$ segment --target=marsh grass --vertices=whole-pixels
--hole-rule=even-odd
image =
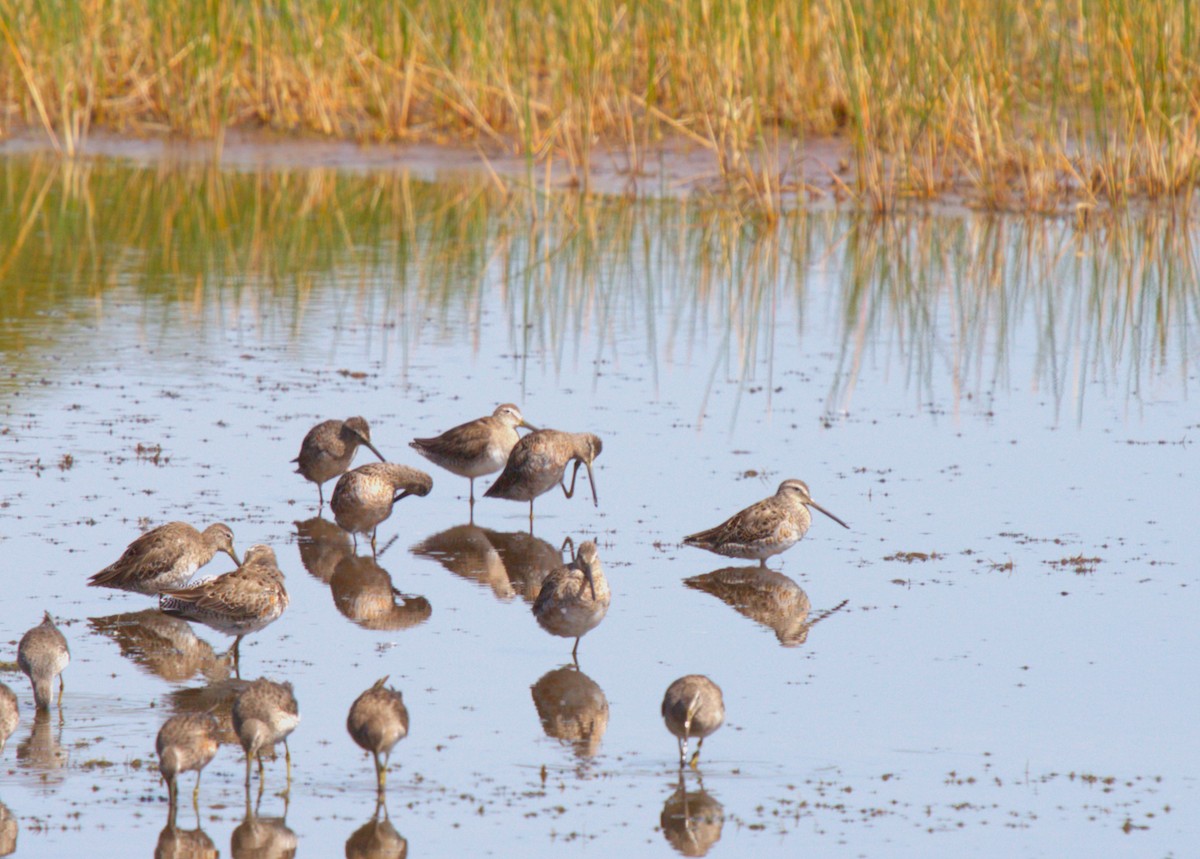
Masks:
[[[901,201],[955,194],[984,207],[1041,211],[1190,196],[1200,174],[1200,34],[1193,0],[1035,0],[997,3],[985,0],[654,0],[634,4],[605,0],[342,3],[328,0],[234,3],[188,0],[0,0],[0,103],[8,124],[38,125],[63,154],[77,152],[94,126],[127,131],[170,131],[214,140],[219,150],[226,128],[249,126],[375,141],[403,140],[464,141],[527,155],[531,171],[556,161],[586,191],[598,146],[616,154],[636,178],[650,149],[680,142],[709,150],[723,184],[773,218],[787,194],[849,192],[862,207],[885,212]],[[834,134],[845,136],[853,155],[853,180],[834,179],[822,190],[805,181],[804,141]]]

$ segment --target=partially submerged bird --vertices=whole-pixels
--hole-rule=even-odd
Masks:
[[[214,757],[218,748],[219,727],[216,719],[209,713],[186,713],[173,716],[162,725],[156,739],[156,750],[160,760],[159,769],[168,786],[170,811],[173,817],[177,804],[178,796],[177,776],[182,772],[193,770],[198,773],[193,793],[193,806],[198,808],[198,799],[201,771]]]
[[[350,709],[347,720],[347,729],[354,741],[363,749],[374,754],[378,791],[382,794],[385,790],[388,761],[393,747],[408,735],[409,715],[399,691],[384,685],[389,678],[385,676],[378,680],[355,700]]]
[[[460,476],[467,477],[470,482],[470,507],[475,503],[473,488],[475,478],[494,473],[504,468],[511,452],[520,439],[517,428],[537,429],[526,422],[518,407],[510,402],[497,407],[493,414],[456,426],[436,437],[413,440],[410,445],[431,462]]]
[[[344,420],[327,420],[313,427],[304,437],[299,454],[293,461],[297,463],[296,471],[308,480],[317,484],[319,491],[319,510],[323,505],[323,483],[342,474],[348,469],[359,446],[363,445],[370,449],[382,462],[386,459],[371,442],[369,425],[364,418],[356,416]]]
[[[705,675],[687,675],[674,681],[667,689],[662,703],[661,712],[668,730],[678,738],[681,769],[686,757],[689,738],[694,737],[698,739],[696,750],[689,763],[693,768],[697,766],[703,739],[715,732],[724,722],[725,711],[721,689]]]
[[[543,583],[532,610],[540,626],[553,635],[576,639],[571,657],[576,658],[580,638],[598,625],[604,619],[611,601],[611,593],[598,554],[595,542],[586,541],[581,543],[572,562],[550,572]]]
[[[807,485],[799,479],[789,479],[782,482],[773,496],[758,502],[739,512],[718,526],[685,537],[682,542],[728,557],[759,560],[761,566],[765,567],[767,558],[783,552],[799,541],[809,529],[812,519],[808,507],[813,507],[844,527],[849,527],[845,522],[812,500]]]
[[[417,469],[394,463],[381,462],[364,465],[345,473],[337,482],[331,500],[331,507],[338,525],[356,537],[357,533],[369,534],[373,555],[376,550],[376,527],[391,515],[394,503],[410,495],[425,496],[431,491],[433,483],[429,475]]]
[[[488,497],[530,502],[530,530],[533,525],[533,500],[558,484],[568,499],[573,496],[579,466],[586,467],[595,505],[599,506],[592,467],[593,462],[603,449],[600,437],[590,433],[571,433],[548,429],[533,431],[521,439],[513,449],[501,474],[484,494]],[[574,467],[570,489],[565,485],[565,469],[574,460]]]
[[[251,758],[258,759],[261,791],[263,780],[262,753],[271,749],[281,741],[285,746],[288,791],[290,790],[291,774],[290,749],[286,740],[299,723],[298,705],[290,682],[279,683],[261,677],[251,683],[237,695],[232,708],[232,722],[234,730],[246,755],[246,787],[251,783]]]
[[[154,596],[167,589],[184,587],[197,570],[211,561],[218,551],[226,553],[237,564],[241,563],[234,548],[232,530],[222,522],[211,525],[201,532],[185,522],[170,522],[146,532],[131,542],[117,561],[90,577],[89,586],[110,587]]]
[[[270,546],[253,545],[246,551],[243,564],[231,572],[199,582],[191,587],[164,591],[160,596],[160,608],[168,614],[199,622],[226,634],[235,636],[233,649],[235,671],[238,669],[238,648],[244,636],[262,629],[279,618],[290,603],[284,583],[284,576],[277,564],[275,552]]]
[[[17,696],[10,687],[0,681],[0,752],[2,754],[7,740],[15,730],[19,722],[19,704]]]
[[[70,662],[70,654],[66,640],[55,624],[51,614],[47,611],[41,624],[27,631],[20,640],[18,647],[18,665],[29,678],[32,684],[36,708],[40,710],[48,710],[50,705],[52,680],[57,676],[59,680],[58,703],[60,707],[64,685],[61,673]]]

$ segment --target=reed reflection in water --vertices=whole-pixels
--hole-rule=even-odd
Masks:
[[[343,296],[355,321],[389,331],[380,344],[407,369],[425,344],[461,337],[478,345],[486,307],[498,295],[517,361],[548,360],[559,372],[580,358],[578,344],[594,340],[599,369],[618,343],[641,337],[656,393],[665,370],[688,361],[698,343],[720,342],[706,376],[740,381],[733,415],[747,392],[762,389],[768,409],[789,365],[776,364],[776,320],[790,308],[802,330],[815,311],[840,328],[840,348],[824,406],[827,422],[850,410],[859,374],[866,361],[894,364],[918,400],[986,404],[1010,385],[1032,385],[1082,416],[1087,385],[1095,380],[1135,401],[1147,396],[1162,373],[1186,380],[1194,351],[1187,332],[1200,320],[1200,259],[1196,226],[1165,211],[1111,216],[1081,229],[1065,220],[939,216],[881,219],[838,213],[787,212],[775,226],[761,226],[722,206],[702,207],[679,201],[590,201],[584,218],[577,197],[505,197],[480,184],[425,184],[402,172],[353,174],[322,168],[233,173],[197,164],[150,170],[103,160],[68,162],[34,156],[5,159],[0,172],[0,234],[15,237],[0,263],[0,352],[14,369],[46,366],[45,355],[61,351],[83,315],[104,314],[135,299],[146,308],[139,324],[150,330],[202,323],[215,306],[266,331],[281,330],[301,344],[328,336],[324,320],[307,318],[319,293]],[[825,310],[809,306],[810,281],[835,279],[838,304]],[[107,200],[137,199],[141,218],[129,219]],[[342,226],[337,231],[318,228],[317,212]],[[1025,344],[1031,334],[1037,344],[1033,361]],[[702,420],[710,401],[705,394],[697,418]]]

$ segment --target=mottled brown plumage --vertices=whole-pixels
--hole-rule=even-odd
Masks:
[[[218,551],[226,553],[237,564],[241,564],[234,548],[232,530],[222,522],[211,525],[201,532],[185,522],[170,522],[146,532],[131,542],[117,561],[92,576],[88,582],[89,586],[110,587],[150,595],[158,594],[163,590],[184,587],[195,572],[210,561]]]
[[[540,626],[553,635],[575,639],[572,657],[576,657],[580,638],[598,625],[604,619],[611,601],[611,594],[594,541],[586,541],[581,543],[573,561],[569,564],[554,570],[546,577],[532,610]]]
[[[344,420],[327,420],[313,427],[304,437],[299,455],[291,461],[298,463],[295,471],[319,486],[319,510],[323,505],[323,483],[342,474],[348,469],[359,446],[364,444],[382,461],[386,460],[371,442],[369,425],[364,418],[355,416]]]
[[[394,503],[410,495],[425,496],[431,491],[433,483],[429,475],[417,469],[398,464],[383,462],[361,466],[343,475],[338,481],[331,499],[331,507],[338,525],[353,535],[356,543],[357,533],[370,534],[373,555],[376,550],[376,527],[391,515]]]
[[[285,746],[288,787],[290,791],[291,775],[290,750],[286,739],[299,723],[298,705],[290,682],[279,683],[262,678],[251,683],[237,695],[232,710],[232,725],[246,756],[246,775],[245,784],[249,787],[251,776],[251,758],[257,758],[259,766],[261,792],[263,774],[262,754],[282,741]]]
[[[170,807],[173,814],[178,798],[177,776],[182,772],[193,770],[198,773],[193,794],[193,805],[198,807],[198,800],[201,770],[214,758],[219,745],[217,720],[210,714],[191,713],[172,716],[160,729],[156,739],[156,750],[160,759],[159,770],[168,785]]]
[[[413,440],[410,445],[431,462],[460,476],[467,477],[470,482],[470,506],[474,505],[473,487],[475,478],[500,471],[505,465],[512,450],[519,440],[518,427],[537,429],[525,421],[518,407],[510,402],[497,407],[493,414],[456,426],[436,437]]]
[[[698,738],[696,751],[690,762],[693,769],[697,765],[703,740],[717,730],[724,723],[725,711],[721,689],[712,681],[704,675],[686,675],[673,682],[666,691],[661,708],[662,715],[669,731],[678,738],[681,768],[686,757],[689,738]]]
[[[567,499],[573,496],[577,474],[581,465],[586,467],[595,505],[599,505],[592,467],[593,462],[603,449],[600,437],[590,433],[571,433],[548,429],[534,431],[522,438],[513,449],[501,474],[484,494],[488,497],[530,502],[530,527],[532,532],[534,499],[557,485],[561,486]],[[565,484],[565,469],[573,460],[575,464],[570,489]]]
[[[18,646],[18,665],[31,681],[37,710],[48,710],[50,705],[52,680],[57,676],[59,680],[58,703],[60,707],[64,685],[61,673],[70,662],[70,654],[66,640],[47,610],[41,624],[27,631],[22,637]]]
[[[0,682],[0,753],[3,753],[7,740],[15,730],[19,723],[19,704],[18,699],[14,691],[4,683]]]
[[[363,749],[374,754],[378,791],[384,793],[388,763],[393,746],[408,735],[409,715],[399,691],[385,686],[388,677],[384,676],[358,697],[351,706],[347,721],[347,729],[354,741]]]
[[[164,612],[202,623],[223,633],[236,636],[233,648],[235,668],[238,668],[238,646],[245,635],[261,630],[280,617],[289,604],[283,573],[278,567],[274,550],[267,545],[254,545],[246,551],[243,564],[235,570],[220,576],[202,581],[188,588],[165,591],[160,595],[160,607]]]
[[[811,515],[807,507],[813,507],[848,529],[846,523],[813,501],[806,484],[802,480],[791,479],[782,481],[775,495],[758,502],[739,512],[718,526],[685,537],[682,542],[729,557],[758,560],[765,567],[767,558],[787,550],[803,537],[811,525]]]

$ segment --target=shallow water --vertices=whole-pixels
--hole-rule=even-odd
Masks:
[[[571,197],[537,199],[537,210],[469,183],[424,184],[399,173],[216,171],[199,165],[132,167],[115,160],[60,166],[23,156],[0,164],[0,225],[11,244],[0,256],[0,537],[5,661],[45,607],[57,616],[73,650],[61,711],[35,721],[28,682],[17,672],[0,675],[22,698],[22,721],[0,761],[0,847],[14,830],[18,856],[149,855],[189,839],[240,856],[254,837],[319,856],[406,843],[412,855],[484,854],[817,855],[1180,855],[1200,838],[1194,715],[1200,707],[1192,515],[1198,306],[1196,235],[1170,219],[1138,218],[1079,233],[1063,222],[937,216],[879,223],[826,212],[762,229],[719,207],[673,201],[579,207]],[[229,638],[205,628],[164,623],[147,598],[84,587],[143,527],[174,519],[231,524],[239,551],[260,541],[276,547],[292,599],[282,619],[242,643],[242,676],[292,680],[303,720],[291,739],[294,785],[285,804],[283,760],[269,762],[257,819],[246,821],[241,750],[224,745],[201,781],[200,836],[169,830],[153,737],[170,712],[222,706]],[[533,424],[600,434],[596,508],[588,491],[542,496],[531,538],[524,504],[480,499],[468,528],[467,482],[424,462],[406,445],[513,400]],[[364,414],[383,453],[433,474],[432,494],[404,500],[380,530],[381,557],[357,561],[289,461],[317,420]],[[850,531],[817,514],[809,535],[762,573],[679,543],[769,493],[786,477],[800,477]],[[543,633],[529,611],[538,583],[566,538],[596,538],[613,592],[612,609],[570,662],[571,641]],[[403,691],[413,726],[392,757],[387,825],[375,825],[373,768],[344,730],[349,703],[381,675]],[[680,787],[675,744],[658,715],[666,685],[695,671],[721,684],[729,716]],[[196,828],[186,775],[179,826]]]

